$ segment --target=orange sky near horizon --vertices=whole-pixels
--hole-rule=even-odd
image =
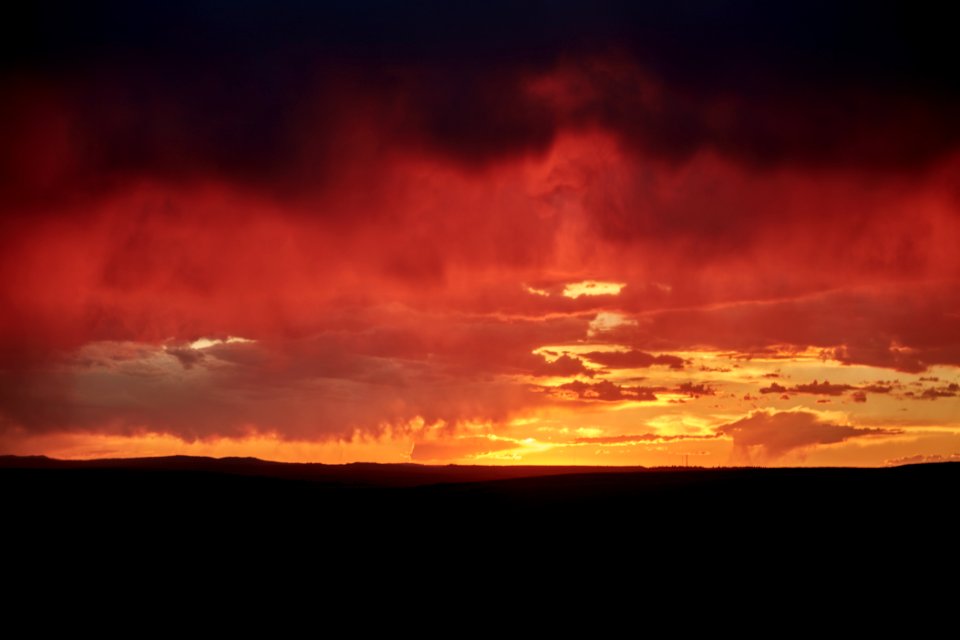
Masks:
[[[428,424],[420,415],[401,423],[386,423],[331,438],[291,437],[276,429],[249,422],[232,435],[183,435],[132,425],[119,428],[16,435],[6,441],[6,453],[74,459],[176,455],[249,456],[288,462],[413,462],[425,464],[497,464],[693,466],[876,466],[960,459],[960,455],[942,453],[960,448],[960,425],[957,420],[955,369],[941,366],[923,374],[895,374],[881,368],[837,363],[812,352],[750,357],[732,353],[704,351],[671,354],[687,363],[683,368],[619,368],[598,382],[598,375],[542,378],[515,375],[510,382],[548,398],[503,421],[468,419],[452,424],[440,418]],[[155,368],[181,384],[204,384],[209,371],[182,375],[165,349],[137,347],[141,361],[125,365]],[[657,388],[656,399],[637,398],[637,386]],[[553,345],[550,352],[583,353],[583,345],[567,345],[569,351]],[[225,348],[225,344],[212,344],[199,350]],[[204,354],[211,366],[216,355]],[[602,353],[630,354],[622,349]],[[644,385],[622,384],[643,379]]]
[[[128,38],[102,33],[93,45],[67,38],[61,52],[0,68],[9,96],[0,115],[6,142],[0,156],[0,454],[87,458],[188,454],[341,463],[360,461],[442,464],[875,466],[960,459],[960,140],[953,94],[920,82],[831,64],[808,73],[767,39],[730,43],[731,55],[700,56],[698,40],[646,50],[603,22],[573,25],[562,38],[527,49],[523,33],[495,40],[514,53],[490,52],[490,38],[453,43],[432,32],[398,44],[364,22],[345,49],[276,46],[268,33],[239,71],[213,48],[231,29],[182,44],[160,21],[153,54]]]

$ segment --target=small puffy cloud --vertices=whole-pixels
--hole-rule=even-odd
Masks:
[[[953,383],[952,383],[938,387],[931,387],[924,389],[919,396],[921,399],[934,400],[939,398],[954,397],[960,395],[960,385]]]
[[[866,403],[868,393],[889,394],[893,389],[893,385],[884,382],[866,384],[859,386],[847,384],[833,384],[826,380],[822,382],[815,380],[811,383],[800,384],[790,387],[774,382],[758,391],[763,394],[780,393],[782,399],[789,399],[788,393],[793,393],[826,396],[840,396],[849,391],[849,398],[857,403]],[[931,393],[925,393],[917,397],[932,399],[940,396],[937,390],[927,390]],[[826,403],[830,401],[822,398],[817,400],[818,403]],[[944,395],[951,395],[949,389],[942,389]]]
[[[559,385],[557,389],[573,394],[577,398],[585,400],[610,401],[636,400],[645,401],[653,401],[657,399],[655,392],[666,390],[660,387],[621,386],[606,380],[594,383],[588,383],[576,381]]]
[[[781,393],[790,392],[806,394],[819,395],[839,396],[847,391],[857,389],[854,386],[845,384],[832,384],[828,381],[820,382],[815,379],[812,383],[800,384],[788,388],[775,382],[766,387],[760,389],[760,393]]]
[[[711,396],[716,394],[715,390],[703,383],[698,383],[686,382],[680,384],[675,391],[682,394],[692,397]]]
[[[831,384],[829,381],[819,382],[815,379],[813,383],[795,385],[792,390],[797,393],[804,393],[822,395],[838,396],[849,390],[854,389],[853,386],[845,384]]]
[[[566,377],[576,375],[584,375],[590,377],[594,376],[595,372],[587,368],[579,358],[565,354],[551,361],[544,359],[534,365],[530,371],[531,375],[538,376],[551,376]]]
[[[655,365],[661,365],[676,369],[683,369],[686,360],[677,356],[665,354],[657,355],[637,350],[628,351],[595,351],[582,354],[588,360],[609,368],[648,368]]]

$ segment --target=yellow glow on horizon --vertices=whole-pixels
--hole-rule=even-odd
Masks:
[[[722,424],[732,421],[741,416],[700,416],[687,413],[681,414],[666,414],[652,418],[647,423],[653,430],[662,435],[703,435],[712,434],[712,429]]]
[[[55,458],[64,459],[127,458],[182,455],[212,457],[252,457],[283,462],[312,462],[333,463],[368,462],[391,463],[408,462],[412,443],[409,438],[385,434],[379,437],[363,436],[347,439],[319,441],[282,439],[274,434],[258,434],[240,437],[217,437],[189,441],[170,434],[148,432],[129,436],[124,435],[83,433],[39,435],[23,440],[12,453],[19,455],[35,455],[39,453]]]
[[[285,440],[271,434],[186,441],[168,434],[146,433],[130,436],[81,433],[35,436],[8,453],[19,455],[43,454],[62,459],[187,455],[216,457],[249,457],[286,462],[317,462],[331,464],[357,462],[410,463],[415,441],[443,444],[484,440],[508,445],[493,451],[463,451],[452,458],[429,460],[431,464],[633,465],[656,466],[679,465],[686,454],[698,465],[714,466],[730,464],[731,438],[713,436],[715,427],[743,416],[711,417],[684,414],[657,417],[644,424],[626,424],[615,430],[598,427],[545,427],[517,428],[512,435],[496,434],[440,433],[428,428],[417,439],[399,429],[376,436],[355,434],[354,438],[326,441]],[[884,466],[889,460],[941,453],[960,456],[960,426],[908,429],[901,433],[819,445],[814,449],[800,449],[778,459],[763,462],[770,466],[810,466],[825,465]],[[580,439],[652,434],[660,438],[602,442],[576,442]],[[843,422],[837,412],[822,412],[823,418]]]
[[[675,465],[687,455],[709,466],[743,463],[733,452],[733,438],[715,435],[718,428],[749,416],[753,411],[814,413],[821,422],[864,429],[884,428],[903,432],[801,446],[781,455],[752,461],[770,466],[850,465],[877,466],[913,456],[960,455],[960,397],[921,398],[921,391],[960,381],[960,370],[942,365],[920,373],[907,373],[863,365],[848,365],[823,356],[823,350],[773,347],[756,357],[733,352],[704,349],[677,351],[650,349],[653,355],[673,355],[686,361],[680,370],[661,365],[633,368],[611,368],[595,375],[537,376],[513,374],[497,376],[498,382],[522,383],[525,393],[539,393],[541,398],[497,420],[415,417],[337,438],[322,434],[295,441],[251,425],[245,436],[189,440],[166,434],[142,431],[129,435],[84,433],[50,434],[0,440],[1,451],[17,455],[43,454],[66,459],[184,455],[219,457],[246,456],[278,461],[336,463],[362,462],[440,464]],[[164,353],[160,348],[105,342],[89,348],[126,356],[123,360],[100,358],[111,366],[97,376],[115,375],[113,370],[156,359]],[[629,352],[632,348],[600,339],[547,345],[531,350],[551,362],[566,354],[576,357],[592,352]],[[589,385],[612,383],[619,386],[623,396],[613,400],[586,397],[558,387],[576,380]],[[850,386],[844,391],[820,394],[796,389],[815,380]],[[709,386],[716,394],[694,397],[682,392],[684,383]],[[891,387],[889,392],[866,390],[866,402],[852,398],[852,391],[874,384]],[[197,340],[199,349],[249,340],[232,338]],[[654,389],[657,400],[639,400],[634,388]],[[206,369],[184,370],[174,361],[177,377],[196,376]],[[78,385],[103,383],[100,377],[80,378]],[[636,321],[619,314],[607,314],[627,323]],[[783,391],[767,389],[774,383],[784,387]]]

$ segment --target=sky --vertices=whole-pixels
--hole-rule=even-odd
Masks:
[[[172,2],[151,6],[125,2],[38,2],[13,11],[0,30],[0,452],[74,458],[185,454],[342,463],[355,461],[478,464],[869,466],[960,459],[960,76],[955,72],[952,21],[917,2],[480,2]]]

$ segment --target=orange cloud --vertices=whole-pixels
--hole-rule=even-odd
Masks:
[[[877,428],[861,428],[833,423],[822,419],[818,414],[806,411],[790,411],[778,412],[762,410],[752,412],[749,416],[720,427],[717,432],[732,438],[734,445],[733,458],[742,462],[773,462],[792,452],[803,451],[817,446],[840,443],[855,438],[900,434],[901,430]]]

